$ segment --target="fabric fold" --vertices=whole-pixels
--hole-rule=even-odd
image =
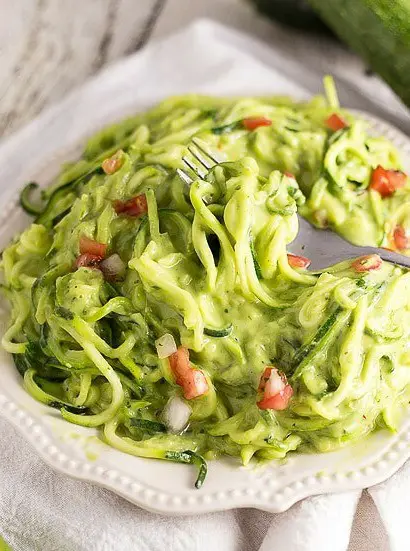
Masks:
[[[352,522],[361,491],[315,496],[301,501],[282,514],[275,515],[259,551],[346,551],[349,543]]]
[[[409,523],[407,509],[409,503],[410,487],[410,464],[408,461],[399,471],[390,478],[384,482],[368,489],[368,491],[374,501],[386,529],[387,535],[389,539],[390,551],[406,551],[410,548],[409,537]]]

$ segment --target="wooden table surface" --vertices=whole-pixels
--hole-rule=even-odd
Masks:
[[[18,128],[31,119],[47,106],[57,101],[73,88],[108,63],[141,48],[151,40],[161,38],[185,26],[198,17],[208,17],[238,28],[267,41],[274,34],[282,33],[279,40],[289,42],[294,54],[303,60],[305,43],[298,44],[297,38],[282,30],[254,12],[252,7],[243,0],[0,0],[0,136],[5,136]],[[368,494],[364,493],[354,523],[349,551],[373,551],[372,540],[385,540],[384,529]],[[362,62],[342,48],[331,45],[318,39],[311,44],[317,55],[316,70],[324,72],[331,65],[337,66],[342,75],[344,71],[364,73]]]
[[[157,38],[175,29],[177,22],[184,25],[198,16],[213,16],[222,20],[232,6],[239,4],[239,13],[249,13],[252,8],[239,0],[122,0],[0,0],[0,136],[10,133],[35,116],[46,106],[58,100],[75,86],[113,60],[140,49],[153,37]]]
[[[167,0],[0,0],[0,72],[2,76],[0,84],[0,135],[11,132],[32,118],[46,106],[58,100],[72,88],[82,82],[89,76],[114,59],[138,49],[144,45]]]

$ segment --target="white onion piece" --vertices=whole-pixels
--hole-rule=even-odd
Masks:
[[[274,367],[271,372],[269,379],[266,384],[265,389],[265,393],[269,396],[273,396],[281,392],[285,388],[286,384],[281,376]]]
[[[99,264],[99,267],[106,277],[111,278],[124,274],[126,268],[125,264],[122,260],[118,254],[114,253]]]
[[[184,402],[180,397],[176,396],[169,400],[165,407],[163,411],[163,419],[169,430],[174,433],[181,433],[187,426],[192,411],[189,405]]]
[[[155,344],[158,356],[161,360],[168,357],[177,351],[177,347],[174,339],[172,335],[168,333],[166,333],[156,340]]]

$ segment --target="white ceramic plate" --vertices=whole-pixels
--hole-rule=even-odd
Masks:
[[[196,473],[193,467],[132,457],[109,447],[100,441],[96,430],[76,426],[63,421],[58,412],[35,401],[23,390],[20,377],[10,356],[0,351],[0,414],[12,423],[50,466],[68,475],[106,487],[144,508],[162,513],[183,514],[202,513],[238,507],[253,507],[273,512],[283,511],[300,499],[311,495],[367,487],[388,478],[410,457],[410,410],[403,421],[397,434],[381,431],[354,445],[329,454],[295,455],[282,463],[272,462],[268,467],[241,467],[237,461],[219,460],[210,463],[208,477],[202,489],[198,491],[193,486]],[[17,205],[17,194],[0,218],[0,248],[4,247],[13,235],[28,224],[28,218]],[[410,158],[410,141],[405,135],[378,119],[364,113],[360,114],[371,123],[374,133],[388,136],[403,153],[403,159]],[[41,159],[39,174],[32,174],[32,178],[45,182],[56,174],[62,161],[75,154],[74,149],[51,159]],[[3,311],[0,316],[1,331],[7,325],[7,313]]]

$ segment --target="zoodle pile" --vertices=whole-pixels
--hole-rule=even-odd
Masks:
[[[2,290],[12,306],[11,323],[1,342],[12,355],[27,391],[38,401],[60,410],[63,419],[81,426],[99,427],[106,443],[132,455],[197,465],[196,487],[201,487],[207,471],[206,460],[222,455],[239,456],[242,462],[283,458],[291,451],[330,451],[357,440],[381,426],[395,431],[401,406],[407,401],[410,378],[410,272],[381,261],[377,255],[347,261],[320,272],[309,272],[309,259],[292,255],[286,249],[298,233],[298,212],[320,227],[330,227],[356,244],[378,245],[409,253],[410,186],[394,147],[387,139],[370,137],[363,122],[339,107],[332,80],[325,81],[326,96],[299,103],[287,98],[219,98],[191,95],[168,99],[153,109],[103,130],[90,139],[79,162],[65,166],[56,181],[35,199],[37,183],[30,183],[21,194],[21,206],[36,220],[4,250],[1,263],[4,279]],[[187,150],[193,138],[224,160],[200,177],[183,162],[184,155],[197,162]],[[176,172],[180,168],[193,179],[190,186]]]

